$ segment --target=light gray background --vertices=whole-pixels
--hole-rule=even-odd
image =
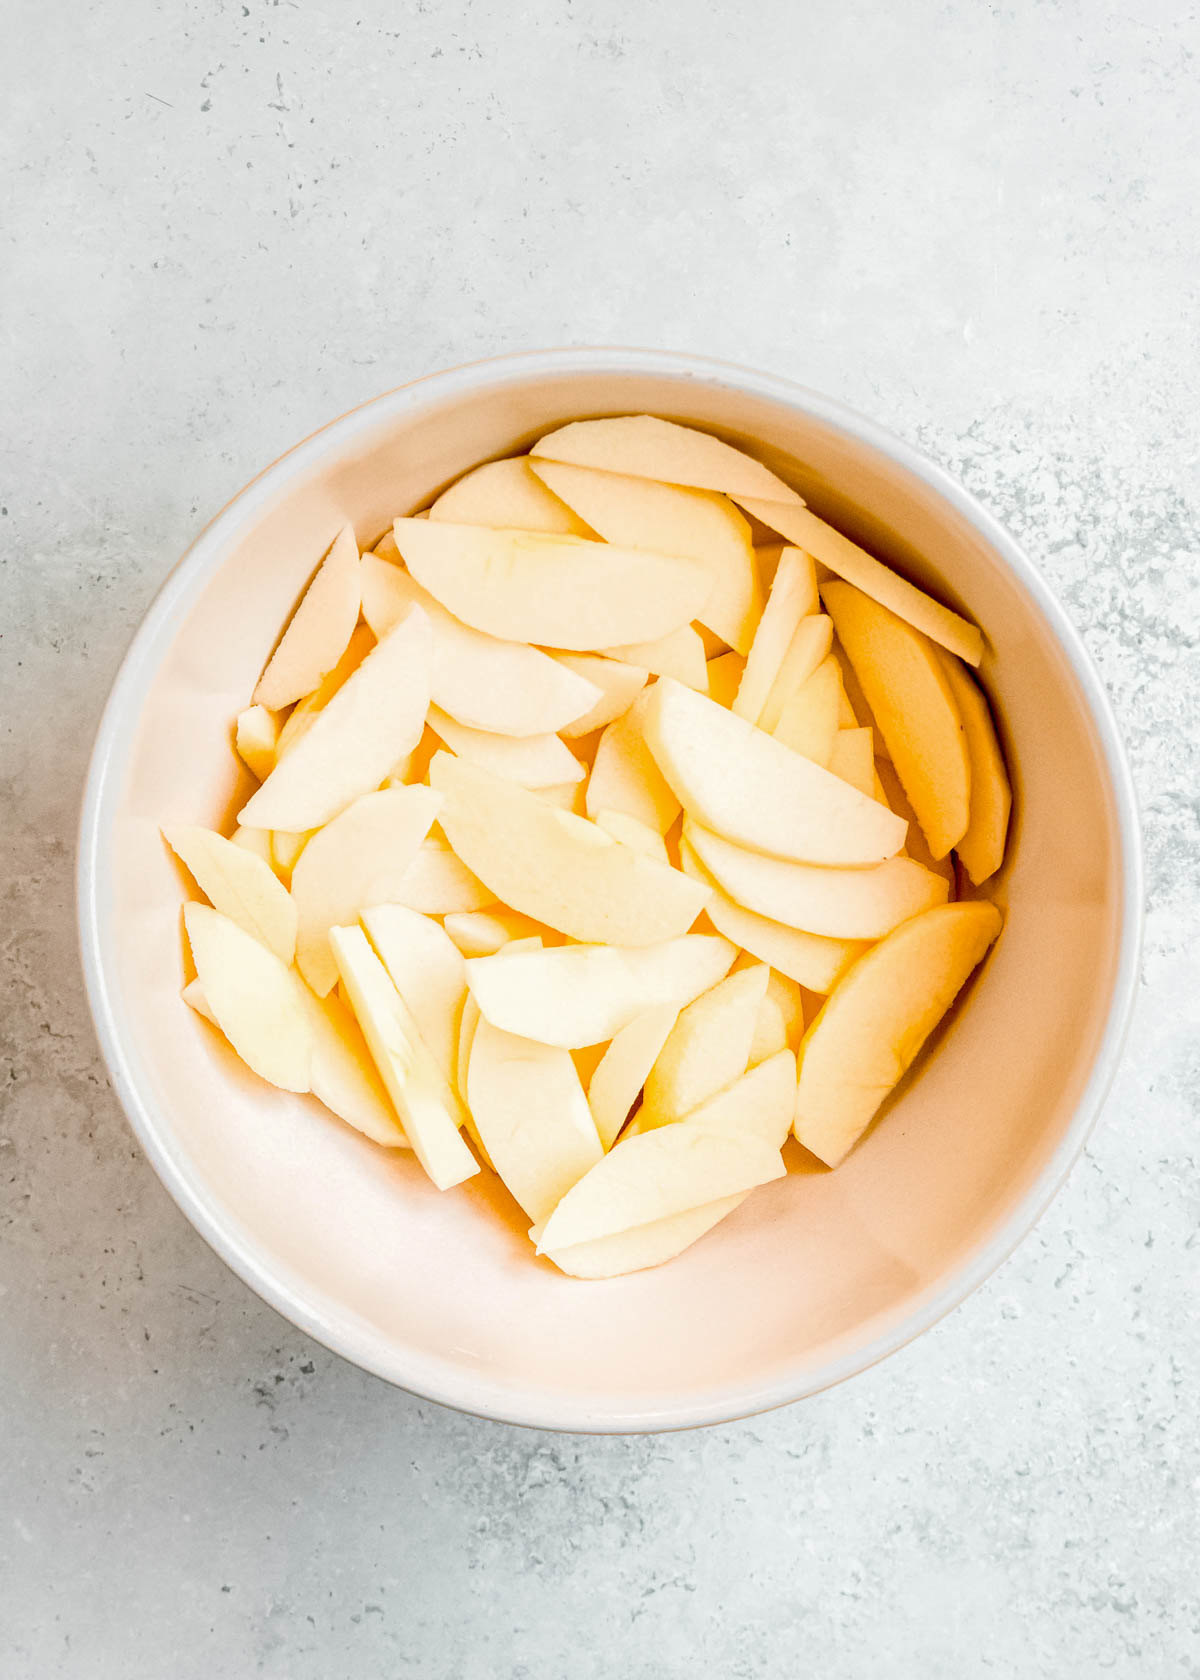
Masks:
[[[345,0],[4,1],[0,73],[7,162],[0,220],[0,533],[0,1669],[6,1680],[319,1680],[518,1680],[738,1680],[1196,1675],[1200,1671],[1198,1262],[1200,588],[1197,525],[1198,27],[1193,7],[1168,3],[797,0]],[[1062,594],[1109,682],[1133,752],[1147,830],[1150,898],[1145,980],[1126,1064],[1089,1151],[1043,1225],[987,1287],[921,1342],[841,1390],[760,1420],[676,1439],[567,1439],[478,1423],[395,1393],[305,1341],[230,1276],[192,1232],[142,1160],[101,1074],[76,969],[70,871],[79,789],[97,713],[127,639],[169,567],[203,522],[260,467],[321,422],[412,375],[507,349],[586,341],[685,347],[764,366],[837,394],[929,450],[1006,520]]]

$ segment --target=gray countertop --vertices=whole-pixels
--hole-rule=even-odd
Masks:
[[[1200,138],[1195,10],[1168,3],[795,0],[596,0],[287,0],[287,4],[69,0],[53,29],[39,0],[9,0],[0,75],[5,146],[0,311],[0,1664],[5,1680],[326,1680],[608,1680],[1097,1676],[1182,1680],[1200,1668],[1200,1188],[1196,1134],[1200,1071],[1200,556],[1197,537],[1197,256]],[[193,1233],[141,1157],[101,1073],[76,968],[72,842],[89,741],[120,653],[155,589],[198,527],[264,463],[327,418],[413,375],[500,350],[581,341],[683,347],[771,368],[842,397],[930,451],[1005,520],[1059,590],[1109,683],[1134,759],[1148,842],[1149,912],[1144,981],[1125,1066],[1085,1157],[1041,1226],[988,1285],[927,1337],[850,1385],[770,1417],[679,1438],[589,1440],[488,1426],[396,1393],[307,1342],[232,1277]]]

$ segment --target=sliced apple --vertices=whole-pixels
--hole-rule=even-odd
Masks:
[[[627,712],[606,727],[600,739],[587,788],[587,812],[594,817],[599,810],[623,811],[661,834],[665,834],[680,812],[680,802],[664,777],[646,741],[643,729],[648,707],[654,700],[657,684],[639,695]]]
[[[677,1120],[745,1072],[753,1041],[758,1010],[767,990],[769,971],[766,965],[758,964],[731,974],[690,1003],[682,1011],[646,1081],[639,1124],[645,1130]]]
[[[538,788],[568,785],[584,779],[586,770],[557,734],[552,733],[519,737],[502,735],[471,728],[458,722],[435,706],[429,712],[429,727],[456,755],[525,787]]]
[[[895,856],[870,868],[833,868],[789,861],[746,850],[694,823],[687,823],[684,830],[700,861],[730,897],[748,909],[811,933],[842,940],[881,938],[900,922],[946,901],[946,880],[907,857]]]
[[[608,472],[534,457],[530,465],[544,483],[579,513],[605,542],[692,557],[709,566],[713,585],[700,616],[703,623],[739,652],[747,653],[763,606],[748,522],[726,497],[711,491],[685,488],[644,477]]]
[[[317,829],[296,832],[281,830],[270,831],[271,853],[273,868],[285,885],[289,883],[295,865],[308,842]]]
[[[489,636],[455,619],[398,564],[364,556],[362,564],[363,609],[369,625],[382,636],[414,605],[419,605],[429,618],[432,641],[430,684],[432,700],[446,713],[466,726],[518,737],[556,732],[591,710],[602,698],[600,689],[583,674],[535,648]]]
[[[204,995],[203,988],[198,978],[193,978],[182,990],[181,995],[184,1001],[198,1014],[219,1030],[218,1023],[210,1008]]]
[[[874,795],[906,821],[908,826],[904,853],[925,867],[942,876],[947,882],[953,896],[955,876],[953,858],[949,855],[940,859],[933,858],[910,803],[891,762],[878,756],[874,763],[874,775],[878,786]]]
[[[693,627],[696,631],[703,647],[706,661],[710,663],[715,659],[722,656],[731,650],[726,642],[700,622],[696,621]]]
[[[274,766],[276,750],[280,732],[280,722],[276,715],[263,706],[256,703],[239,713],[235,724],[235,744],[237,753],[250,771],[260,782],[266,779]]]
[[[478,1173],[478,1165],[457,1129],[465,1117],[461,1103],[422,1039],[413,1017],[359,926],[333,929],[331,942],[341,978],[375,1064],[402,1122],[406,1136],[428,1176],[439,1189],[446,1189]]]
[[[470,1054],[468,1088],[471,1113],[497,1174],[532,1221],[545,1221],[572,1186],[604,1155],[570,1051],[517,1037],[494,1026],[484,1016],[476,1026]]]
[[[745,670],[746,662],[736,651],[714,657],[708,661],[708,693],[714,702],[731,709]]]
[[[306,590],[263,673],[253,695],[254,703],[276,711],[314,691],[343,655],[359,617],[361,602],[359,551],[352,525],[345,525],[338,534]]]
[[[270,830],[237,827],[230,839],[232,844],[258,857],[274,871],[275,865],[272,844],[272,834]]]
[[[475,1036],[481,1017],[473,998],[468,994],[464,1007],[459,1040],[456,1083],[458,1090],[465,1097],[468,1087],[469,1059]],[[495,1168],[468,1106],[463,1128],[470,1139],[472,1147],[478,1158],[487,1169],[494,1173]]]
[[[540,1251],[565,1274],[577,1279],[598,1280],[621,1276],[656,1266],[676,1257],[690,1247],[743,1202],[750,1192],[742,1192],[696,1208],[588,1242],[558,1249]],[[531,1230],[530,1235],[536,1240],[541,1231]]]
[[[300,920],[295,955],[300,972],[317,996],[325,997],[337,982],[339,972],[328,937],[333,927],[353,923],[367,906],[392,902],[404,889],[405,877],[441,806],[440,796],[425,786],[401,787],[365,794],[310,839],[292,870],[292,897]]]
[[[296,974],[256,937],[213,908],[193,901],[184,907],[184,921],[199,980],[211,1017],[244,1063],[273,1085],[294,1092],[307,1092],[312,1086],[312,1034],[302,985]]]
[[[708,674],[704,646],[696,630],[690,625],[686,625],[655,641],[635,643],[603,650],[606,656],[628,664],[644,667],[652,674],[669,676],[702,692],[708,692]]]
[[[672,861],[664,837],[657,830],[624,811],[598,810],[592,814],[592,820],[613,839],[644,853],[662,863],[670,865]]]
[[[765,994],[756,1017],[754,1033],[747,1067],[752,1068],[789,1047],[785,1020],[777,999]]]
[[[464,957],[475,957],[493,954],[514,940],[540,935],[542,930],[539,924],[517,912],[497,906],[491,910],[452,913],[445,915],[443,927]]]
[[[846,582],[830,581],[823,586],[823,595],[841,645],[855,671],[933,856],[942,858],[966,833],[970,808],[970,766],[964,729],[955,694],[935,645],[909,623]]]
[[[556,787],[544,788],[533,790],[541,801],[578,816],[586,816],[585,790],[586,784],[581,780],[571,784],[562,784]]]
[[[874,732],[871,727],[841,728],[835,732],[827,766],[830,771],[868,797],[875,798]]]
[[[780,559],[755,636],[747,657],[746,666],[733,709],[751,722],[758,722],[801,620],[818,614],[820,605],[813,562],[802,550],[786,548]]]
[[[469,472],[435,500],[428,512],[430,520],[503,529],[514,529],[590,537],[594,532],[533,470],[528,457],[513,457],[487,462]]]
[[[800,496],[757,460],[710,434],[653,416],[633,415],[571,422],[539,439],[530,452],[534,460],[554,460],[605,471],[738,496],[748,495],[803,506]]]
[[[975,667],[981,661],[983,642],[979,629],[874,558],[806,508],[738,497],[737,501],[754,516],[809,553],[830,570],[925,635]]]
[[[488,909],[497,903],[496,895],[464,865],[444,836],[435,831],[422,842],[396,890],[395,902],[432,916]]]
[[[839,699],[841,690],[840,677],[835,663],[827,656],[811,675],[794,690],[784,705],[772,732],[777,739],[793,751],[836,774],[830,762],[838,732]],[[870,798],[872,793],[868,789],[864,796]]]
[[[1000,931],[1003,922],[999,909],[986,901],[945,905],[905,922],[863,958],[832,993],[807,1032],[801,1047],[794,1129],[798,1142],[832,1167],[838,1164],[866,1129],[884,1098],[902,1077]]]
[[[441,749],[442,739],[432,730],[427,722],[421,737],[415,746],[393,765],[383,785],[386,788],[419,784],[425,780],[433,753]],[[431,705],[428,717],[437,716],[437,709]]]
[[[562,666],[588,681],[598,692],[599,696],[586,712],[559,731],[565,739],[572,740],[587,736],[610,723],[627,711],[646,684],[649,674],[645,667],[627,664],[595,654],[571,654],[561,653],[555,656]]]
[[[894,854],[905,840],[904,824],[891,812],[735,714],[669,679],[661,679],[650,692],[643,723],[644,738],[666,780],[691,817],[731,841],[791,860],[847,867],[876,863]]]
[[[875,756],[886,756],[887,749],[854,671],[835,636],[830,655],[836,663],[842,680],[842,695],[840,700],[839,727],[847,729],[861,727],[872,727]]]
[[[320,1001],[309,991],[310,1019],[313,1034],[312,1093],[333,1113],[372,1140],[387,1147],[409,1147],[402,1124],[384,1086],[353,1013],[335,992]]]
[[[986,698],[976,682],[953,656],[944,652],[939,655],[956,700],[965,733],[971,773],[971,786],[968,825],[956,846],[957,855],[975,886],[992,877],[1003,861],[1011,809],[1011,790],[1005,765]]]
[[[795,629],[767,695],[760,708],[757,719],[749,719],[768,732],[775,731],[786,707],[796,693],[811,677],[828,657],[832,641],[832,623],[826,614],[818,612],[804,616]],[[747,715],[735,705],[740,715]]]
[[[240,824],[296,831],[323,825],[363,794],[378,788],[395,763],[419,741],[429,703],[430,628],[426,615],[414,606],[406,617],[382,638],[239,813]]]
[[[447,754],[437,754],[430,767],[431,784],[446,796],[440,823],[456,854],[502,902],[573,938],[583,941],[627,945],[649,945],[684,934],[703,908],[706,895],[696,882],[613,840],[591,822],[555,808],[529,792]]]
[[[281,726],[274,756],[276,764],[315,721],[315,716],[323,710],[376,645],[377,636],[368,624],[360,624],[353,631],[344,652],[333,669],[326,674],[316,689],[296,703]]]
[[[398,904],[381,904],[362,910],[360,920],[375,951],[412,1014],[422,1038],[449,1083],[456,1084],[458,1047],[463,1009],[468,990],[463,956],[441,925],[429,917]]]
[[[689,623],[703,606],[712,581],[707,568],[698,561],[572,537],[401,519],[395,522],[397,545],[410,573],[456,618],[496,637],[574,651],[589,651],[626,643],[656,640]]]
[[[295,904],[270,867],[260,856],[205,828],[192,825],[172,825],[162,830],[164,838],[191,874],[213,907],[276,954],[286,966],[292,962],[296,946],[297,912]]]
[[[610,1149],[624,1125],[645,1081],[678,1017],[680,1007],[673,1003],[663,1003],[643,1009],[614,1034],[595,1067],[587,1086],[588,1101],[604,1150]]]
[[[776,1150],[781,1149],[788,1136],[795,1113],[797,1078],[795,1053],[789,1048],[783,1048],[717,1090],[680,1117],[685,1126],[742,1138],[753,1138]]]
[[[482,1012],[493,1024],[520,1036],[569,1049],[608,1041],[648,1006],[671,1002],[678,1010],[715,984],[734,962],[735,948],[725,939],[709,935],[689,935],[655,945],[630,948],[593,944],[569,944],[545,949],[513,951],[511,946],[493,955],[466,962],[467,983]]]

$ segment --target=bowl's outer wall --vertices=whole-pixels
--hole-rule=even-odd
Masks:
[[[666,357],[561,355],[460,369],[383,398],[311,439],[252,485],[203,536],[164,589],[124,666],[101,732],[84,821],[81,866],[84,955],[102,1042],[122,1098],[154,1163],[192,1220],[244,1277],[298,1324],[361,1364],[416,1391],[489,1415],[577,1430],[673,1427],[739,1415],[807,1393],[881,1356],[955,1302],[1031,1223],[1081,1142],[1081,1116],[1110,1072],[1131,977],[1136,869],[1128,795],[1112,768],[1118,751],[1079,662],[964,496],[946,497],[901,448],[850,415],[772,381]],[[990,645],[982,671],[1016,772],[1014,844],[995,893],[1009,913],[1003,938],[955,1017],[884,1120],[836,1174],[794,1168],[672,1265],[607,1284],[578,1284],[537,1263],[505,1197],[484,1180],[439,1196],[407,1154],[387,1155],[335,1123],[312,1101],[274,1092],[250,1075],[178,997],[185,978],[180,910],[185,880],[158,838],[160,821],[227,822],[250,789],[230,753],[231,725],[300,590],[340,524],[349,517],[365,543],[476,461],[520,447],[557,422],[592,413],[636,411],[674,416],[747,444],[799,487],[811,505],[984,625]]]

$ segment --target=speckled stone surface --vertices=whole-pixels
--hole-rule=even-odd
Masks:
[[[37,0],[9,0],[4,17],[0,298],[0,1671],[6,1680],[394,1680],[791,1680],[1091,1677],[1174,1680],[1200,1672],[1200,957],[1200,565],[1196,521],[1200,362],[1196,353],[1200,30],[1193,7],[1168,3],[795,0],[574,0],[247,0],[67,0],[54,31]],[[257,469],[315,425],[409,376],[495,351],[575,341],[675,345],[772,368],[841,396],[929,450],[1008,523],[1060,591],[1109,682],[1134,758],[1148,841],[1149,913],[1144,986],[1124,1068],[1085,1158],[1040,1228],[982,1291],[920,1342],[845,1388],[767,1418],[680,1438],[591,1440],[475,1423],[392,1391],[308,1343],[229,1274],[185,1223],[140,1156],[100,1070],[77,972],[72,914],[72,838],[89,741],[122,648],[164,574],[202,522]]]

